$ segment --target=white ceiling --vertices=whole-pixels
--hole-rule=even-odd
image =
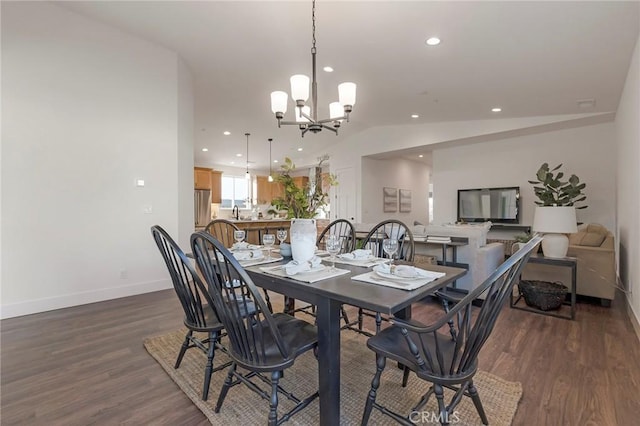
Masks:
[[[275,89],[289,91],[288,77],[297,73],[311,74],[311,1],[222,1],[59,2],[65,7],[176,51],[193,71],[196,102],[195,164],[246,166],[246,157],[236,158],[236,153],[246,153],[244,132],[250,132],[250,167],[268,168],[268,138],[273,138],[273,159],[291,156],[295,161],[314,162],[296,150],[300,145],[310,151],[339,142],[365,128],[383,125],[409,125],[432,122],[616,111],[639,30],[639,2],[481,2],[319,1],[317,5],[318,93],[321,117],[328,116],[328,103],[337,99],[337,84],[345,80],[358,83],[357,101],[349,123],[344,125],[337,137],[327,131],[302,137],[295,126],[278,129],[270,108],[269,93]],[[443,41],[438,47],[426,47],[425,40],[435,34]],[[576,100],[595,98],[595,106],[581,109]],[[329,64],[336,70],[329,75],[320,69]],[[499,115],[490,111],[493,106],[503,107]],[[409,117],[414,113],[421,115],[417,120]],[[227,129],[231,136],[222,136]]]

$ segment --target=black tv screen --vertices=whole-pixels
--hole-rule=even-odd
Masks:
[[[519,187],[505,187],[501,188],[463,189],[458,190],[458,207],[457,214],[459,222],[481,222],[490,221],[494,223],[510,223],[515,224],[519,223],[520,197]]]

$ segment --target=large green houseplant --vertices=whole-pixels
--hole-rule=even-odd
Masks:
[[[328,157],[321,158],[316,168],[315,182],[309,182],[302,187],[297,186],[291,173],[295,170],[295,165],[291,159],[287,157],[281,167],[280,173],[274,178],[276,182],[282,183],[283,189],[283,196],[274,198],[271,203],[273,210],[282,211],[286,211],[288,219],[298,218],[302,219],[315,217],[319,209],[327,205],[329,201],[328,194],[322,188],[338,185],[335,176],[330,174],[324,175],[321,172],[321,168],[324,162]]]
[[[573,173],[568,180],[563,180],[564,173],[558,170],[563,166],[561,164],[550,170],[548,163],[543,163],[536,173],[537,180],[529,180],[528,182],[533,185],[534,193],[540,199],[534,203],[539,206],[573,206],[577,209],[583,209],[588,206],[576,206],[575,204],[583,201],[587,198],[582,191],[586,188],[586,183],[580,183],[580,179]]]

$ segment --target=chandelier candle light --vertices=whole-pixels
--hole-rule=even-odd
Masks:
[[[283,91],[275,91],[271,93],[271,108],[278,122],[278,128],[282,125],[298,125],[304,138],[305,132],[319,133],[323,128],[333,131],[336,135],[343,120],[349,121],[349,115],[352,110],[356,100],[356,84],[351,82],[345,82],[338,85],[339,101],[330,103],[329,108],[331,118],[318,120],[317,98],[316,63],[315,12],[315,0],[312,0],[312,46],[311,50],[312,60],[311,107],[305,104],[309,97],[309,77],[305,75],[295,75],[290,78],[291,88],[291,96],[296,104],[294,108],[295,121],[282,121],[287,110],[288,94]]]

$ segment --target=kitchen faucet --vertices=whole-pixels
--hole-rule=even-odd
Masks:
[[[232,210],[232,216],[235,217],[236,220],[239,220],[239,207],[236,205],[235,204]]]

